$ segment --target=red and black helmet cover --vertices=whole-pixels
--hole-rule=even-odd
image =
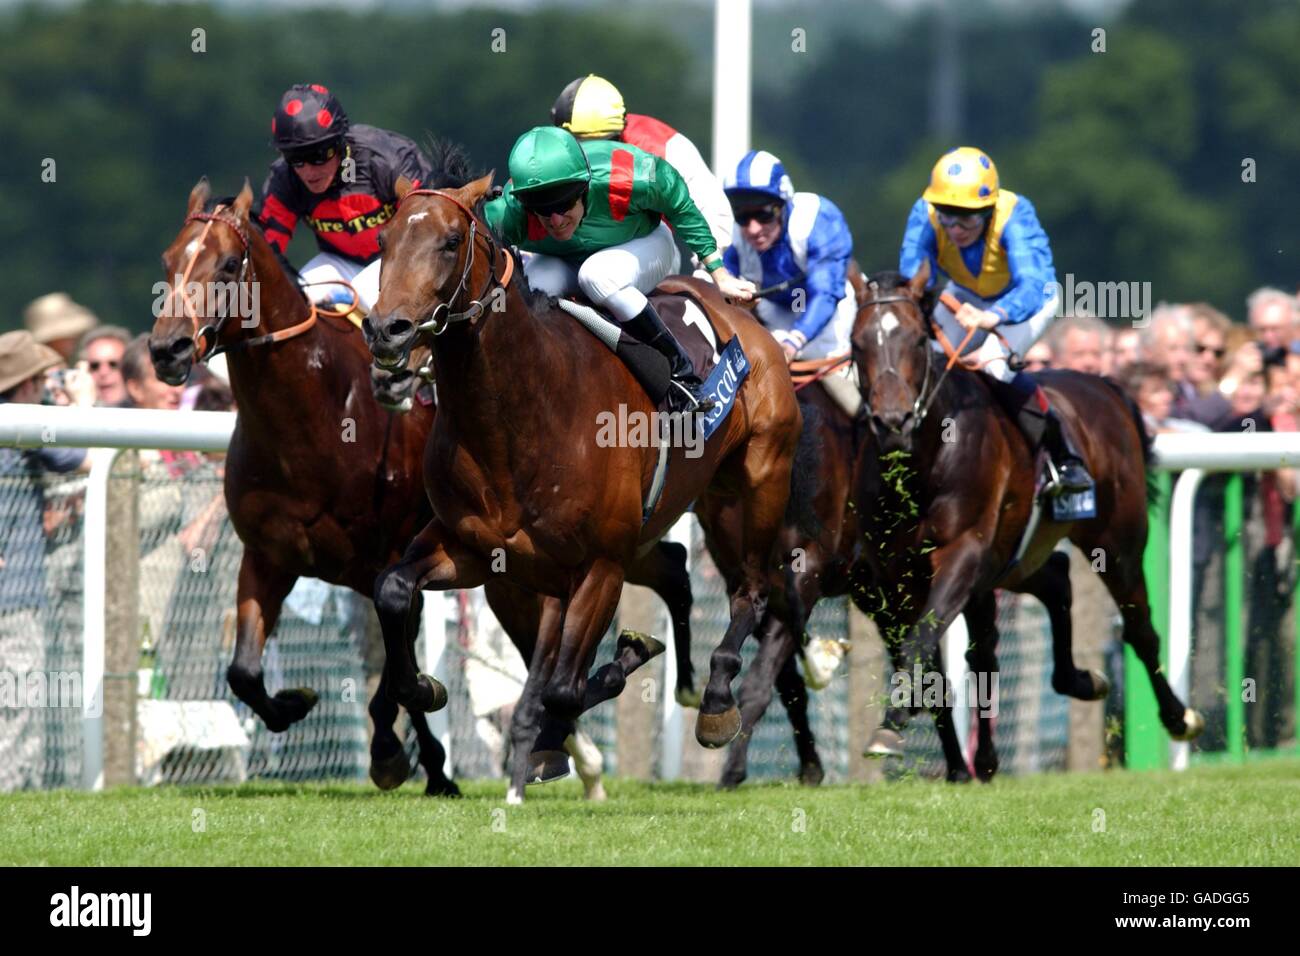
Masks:
[[[282,95],[272,120],[272,143],[279,151],[288,151],[331,141],[342,137],[348,129],[348,118],[336,96],[321,84],[300,84],[292,87]]]

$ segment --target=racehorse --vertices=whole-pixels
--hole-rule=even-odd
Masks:
[[[366,386],[371,356],[354,327],[328,312],[316,312],[282,262],[247,216],[252,194],[247,187],[234,202],[214,210],[206,180],[200,180],[190,195],[185,225],[164,255],[165,273],[208,288],[209,283],[257,283],[256,314],[248,319],[205,315],[207,302],[184,300],[160,316],[151,335],[151,356],[161,380],[184,382],[193,364],[221,347],[229,353],[232,388],[241,411],[227,461],[225,489],[229,514],[245,548],[239,575],[237,649],[227,677],[233,690],[275,732],[305,717],[318,698],[306,687],[267,695],[259,662],[284,600],[298,577],[310,575],[372,596],[374,576],[398,559],[415,532],[433,517],[422,490],[421,461],[435,411],[416,402],[408,416],[384,412]],[[662,541],[642,565],[644,582],[669,605],[678,655],[678,693],[689,699],[694,682],[689,657],[690,588],[682,545]],[[384,790],[400,785],[410,772],[408,759],[392,727],[398,711],[382,685],[369,707],[375,725],[370,776]],[[497,578],[487,583],[487,601],[526,661],[531,653],[540,608],[537,596]],[[458,789],[443,773],[445,755],[420,711],[410,713],[430,794],[454,794]],[[370,383],[380,401],[399,403],[413,392],[414,374],[396,381],[383,377]],[[463,155],[437,149],[438,182],[463,182],[467,177]],[[599,774],[577,740],[566,740],[589,796],[598,792]],[[522,781],[532,740],[526,725],[511,729],[520,755],[514,777]]]
[[[825,775],[809,723],[807,689],[795,661],[803,641],[804,626],[820,598],[847,595],[851,583],[850,570],[857,541],[857,515],[848,506],[851,483],[854,423],[816,382],[799,393],[804,423],[795,475],[812,483],[804,494],[811,505],[811,515],[788,515],[777,544],[787,568],[773,583],[774,587],[793,588],[794,598],[789,605],[798,627],[789,627],[782,615],[769,611],[758,630],[759,650],[742,680],[739,699],[743,730],[730,747],[719,785],[723,789],[733,789],[746,779],[748,747],[752,732],[770,704],[774,687],[779,693],[793,729],[801,783],[816,786]],[[733,570],[719,567],[728,579]]]
[[[420,588],[474,587],[498,574],[547,596],[521,708],[546,710],[534,755],[533,778],[545,781],[568,773],[558,746],[579,714],[620,692],[629,673],[650,658],[650,649],[637,640],[620,641],[617,659],[588,678],[598,642],[610,623],[625,579],[683,511],[707,490],[741,501],[742,537],[730,543],[743,574],[731,594],[731,622],[714,655],[695,730],[704,746],[723,746],[739,732],[739,715],[730,686],[740,667],[740,647],[766,611],[773,546],[786,504],[801,418],[780,348],[749,315],[729,305],[711,284],[684,279],[724,340],[738,337],[751,366],[731,412],[696,459],[674,448],[665,487],[655,511],[643,522],[642,507],[656,467],[656,449],[598,442],[598,415],[620,405],[647,418],[657,410],[626,366],[554,304],[533,299],[511,252],[502,247],[475,210],[491,190],[491,173],[458,190],[416,190],[398,181],[399,208],[383,235],[383,285],[364,330],[374,358],[385,367],[401,366],[418,340],[432,346],[440,406],[425,458],[425,485],[437,516],[417,537],[401,561],[376,579],[375,596],[385,637],[389,685],[403,706],[433,710],[445,703],[445,690],[429,676],[418,674],[405,649],[418,618]]]
[[[1159,639],[1152,625],[1142,561],[1148,533],[1147,512],[1152,444],[1133,401],[1110,379],[1066,371],[1040,373],[1040,380],[1068,427],[1073,428],[1095,483],[1095,519],[1056,521],[1049,501],[1035,527],[1030,527],[1041,468],[1022,433],[997,400],[992,378],[944,361],[931,346],[933,331],[921,304],[929,277],[928,263],[909,282],[896,272],[874,275],[855,321],[851,344],[870,426],[865,432],[855,468],[854,501],[863,534],[861,560],[854,566],[854,598],[873,614],[891,652],[896,673],[920,666],[925,674],[942,675],[938,643],[955,615],[965,613],[972,644],[967,656],[973,674],[992,675],[997,671],[994,587],[1035,595],[1048,609],[1053,638],[1053,689],[1081,700],[1101,700],[1110,687],[1102,675],[1077,669],[1073,664],[1068,559],[1052,549],[1066,537],[1088,555],[1104,555],[1103,580],[1123,616],[1123,637],[1146,668],[1157,698],[1161,721],[1173,739],[1187,740],[1202,732],[1204,719],[1175,696],[1159,666]],[[969,780],[945,697],[937,694],[930,705],[952,782]],[[875,754],[901,754],[902,730],[921,690],[914,686],[908,707],[892,702],[868,750]],[[981,780],[989,780],[998,769],[991,728],[994,709],[981,699],[974,767]]]

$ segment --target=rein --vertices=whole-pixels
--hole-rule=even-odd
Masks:
[[[446,301],[437,304],[428,318],[418,324],[418,331],[441,335],[452,323],[477,320],[485,310],[485,302],[497,288],[507,289],[513,275],[514,261],[509,252],[499,245],[488,229],[482,234],[487,244],[490,264],[489,272],[482,294],[470,301],[467,308],[458,312],[452,310],[452,305],[462,293],[468,294],[468,286],[474,265],[479,234],[478,219],[471,210],[456,198],[441,190],[427,189],[415,189],[408,192],[399,202],[398,209],[409,197],[419,195],[440,197],[452,203],[465,214],[470,224],[469,251],[456,289]],[[495,261],[499,252],[505,254],[505,269],[501,279],[497,281]]]
[[[946,378],[956,364],[961,364],[966,370],[977,371],[998,357],[983,360],[962,358],[962,354],[979,327],[970,328],[958,346],[954,347],[939,324],[931,318],[927,322],[930,333],[940,344],[948,358],[943,371],[931,388],[930,383],[932,364],[927,353],[924,379],[912,407],[913,428],[919,427],[932,407]],[[867,299],[860,304],[859,308],[894,302],[916,302],[910,295],[892,295],[879,298]],[[1019,358],[1005,338],[996,330],[987,330],[1001,341],[1009,353],[1005,360],[1014,368]],[[961,307],[961,303],[949,293],[945,292],[940,295],[940,302],[955,314]],[[887,364],[882,373],[892,374],[901,380],[903,376],[897,371],[892,356],[882,347]],[[866,408],[870,413],[870,405],[867,401]]]
[[[796,361],[789,364],[789,369],[797,392],[832,373],[838,368],[850,362],[852,358],[851,352],[838,356],[833,356],[822,359]]]
[[[202,221],[206,223],[183,274],[178,287],[173,290],[173,298],[179,296],[184,314],[190,319],[193,327],[192,337],[196,345],[195,361],[204,362],[218,355],[290,339],[309,331],[316,323],[320,314],[342,319],[359,304],[359,295],[350,284],[342,280],[322,280],[303,287],[327,284],[344,285],[352,293],[352,305],[345,311],[320,310],[309,298],[310,311],[307,319],[288,328],[223,346],[218,344],[219,337],[230,316],[228,310],[215,324],[211,323],[202,326],[188,294],[189,279],[199,253],[204,247],[213,224],[219,222],[233,229],[240,240],[243,256],[237,283],[243,284],[250,280],[257,282],[252,262],[250,239],[238,221],[226,214],[229,207],[219,204],[211,213],[195,213],[188,216],[184,222]]]

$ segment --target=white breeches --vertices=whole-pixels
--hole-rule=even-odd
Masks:
[[[1029,347],[1043,335],[1055,317],[1059,301],[1058,296],[1053,296],[1029,319],[1020,323],[998,325],[997,330],[1016,353],[1022,357]],[[985,330],[978,330],[972,337],[963,354],[977,356],[983,364],[982,369],[1001,381],[1010,381],[1014,376],[1005,359],[1008,350],[1002,341]],[[956,321],[954,313],[938,301],[934,309],[934,318],[955,349],[965,337],[967,331]],[[982,310],[987,310],[996,305],[996,299],[983,299],[949,281],[945,290],[961,302],[969,303]],[[934,341],[933,348],[942,351],[942,346]]]

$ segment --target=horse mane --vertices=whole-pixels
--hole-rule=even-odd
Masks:
[[[300,286],[300,275],[298,271],[279,249],[272,243],[266,242],[272,253],[293,286],[298,289],[305,301],[306,297]],[[204,207],[204,212],[210,213],[214,211],[217,206],[222,205],[229,207],[235,202],[236,196],[223,196],[225,197],[210,198]],[[250,228],[254,230],[265,240],[264,232],[254,216],[250,215],[249,220]]]
[[[895,292],[908,286],[910,280],[900,272],[896,270],[886,270],[871,275],[868,281],[876,284],[881,293]],[[919,303],[924,318],[928,319],[932,317],[934,307],[937,301],[939,291],[937,282],[925,290]]]

